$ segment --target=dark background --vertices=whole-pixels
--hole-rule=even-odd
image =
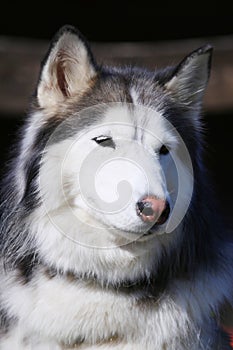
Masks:
[[[66,1],[53,3],[54,2],[31,2],[27,4],[23,2],[14,3],[10,2],[5,3],[1,10],[0,33],[2,34],[49,39],[59,27],[65,24],[72,24],[76,26],[92,41],[148,41],[167,40],[205,36],[228,34],[232,34],[233,30],[233,1],[185,1],[186,2],[157,0],[152,1],[144,0],[139,1],[121,0],[115,1],[77,0],[73,2]]]
[[[113,42],[122,41],[164,41],[188,38],[206,37],[233,34],[233,2],[197,2],[169,3],[165,1],[143,1],[139,2],[131,1],[100,1],[83,0],[72,2],[50,3],[30,2],[30,5],[20,2],[16,4],[8,2],[1,11],[0,35],[22,37],[37,39],[50,39],[61,25],[71,24],[77,27],[91,41]],[[231,183],[233,175],[232,164],[232,142],[233,110],[228,110],[205,113],[206,129],[206,138],[208,145],[208,151],[207,162],[212,174],[217,190],[217,195],[223,203],[224,210],[231,216],[233,191]],[[0,164],[1,170],[7,158],[7,153],[13,142],[19,126],[23,119],[22,115],[9,115],[0,112],[1,121],[0,138]]]

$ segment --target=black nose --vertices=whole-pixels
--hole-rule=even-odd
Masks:
[[[141,201],[137,203],[137,207],[140,214],[143,214],[147,216],[153,215],[154,211],[153,213],[152,204],[149,202],[145,202]]]
[[[151,196],[146,196],[143,200],[139,201],[136,205],[136,209],[137,213],[144,222],[148,222],[153,223],[157,225],[161,225],[166,222],[169,216],[170,211],[170,207],[168,202],[165,199],[156,197],[157,196],[149,195]]]

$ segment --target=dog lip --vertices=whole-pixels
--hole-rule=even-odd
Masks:
[[[148,230],[148,231],[143,234],[143,236],[149,236],[155,234],[156,234],[157,230],[158,232],[159,226],[155,224]]]
[[[153,232],[151,230],[147,231],[147,232],[142,235],[144,236],[149,236],[155,233],[155,231]]]

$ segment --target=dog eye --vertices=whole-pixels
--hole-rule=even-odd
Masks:
[[[104,147],[110,147],[115,149],[115,144],[111,137],[107,136],[101,135],[102,136],[94,137],[92,140]]]
[[[169,153],[169,149],[164,145],[162,145],[159,151],[159,154],[162,155],[167,155]]]

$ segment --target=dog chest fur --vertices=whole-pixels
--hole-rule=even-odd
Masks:
[[[9,281],[9,275],[6,282],[8,292],[3,299],[2,303],[18,321],[11,331],[15,333],[13,338],[7,334],[2,349],[10,349],[14,341],[22,344],[22,349],[70,349],[74,348],[87,349],[98,349],[159,349],[176,350],[179,343],[179,349],[192,350],[202,349],[202,339],[208,337],[208,334],[201,334],[201,328],[197,321],[201,321],[201,313],[210,312],[207,305],[205,310],[200,310],[199,305],[205,288],[221,288],[221,280],[218,287],[215,280],[208,280],[208,284],[196,287],[194,282],[187,283],[176,281],[168,289],[168,293],[161,294],[158,298],[148,297],[136,288],[131,292],[116,291],[109,287],[105,289],[99,286],[93,281],[84,281],[58,275],[48,277],[48,273],[41,269],[28,284],[14,283],[20,277],[12,274]],[[214,300],[219,291],[217,291],[212,296]],[[54,338],[54,345],[49,345]],[[179,296],[182,289],[182,298]]]

